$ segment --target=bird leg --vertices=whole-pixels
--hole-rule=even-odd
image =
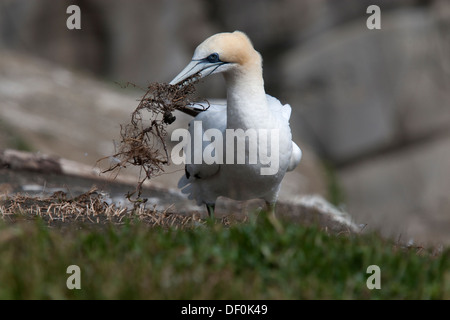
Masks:
[[[275,212],[275,208],[276,204],[275,202],[271,203],[266,201],[268,217],[268,219],[273,226],[279,234],[283,233],[283,227],[279,220],[277,218]]]
[[[207,207],[208,214],[210,218],[214,219],[214,216],[215,204],[206,204],[206,209]]]
[[[274,201],[273,203],[266,201],[267,211],[268,214],[274,218],[276,218],[275,212],[275,208],[276,204]]]

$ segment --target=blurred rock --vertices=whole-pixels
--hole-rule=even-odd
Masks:
[[[129,116],[136,106],[136,99],[141,93],[134,91],[122,89],[116,84],[109,85],[96,81],[85,75],[73,72],[43,60],[13,52],[2,50],[0,64],[0,118],[2,122],[7,123],[7,135],[19,135],[36,151],[54,156],[61,156],[94,166],[96,161],[100,158],[114,153],[114,146],[113,141],[120,138],[120,124],[128,121]]]
[[[450,142],[450,44],[448,36],[450,29],[450,4],[446,2],[438,2],[428,9],[418,8],[391,12],[382,16],[382,29],[377,31],[368,30],[363,19],[342,26],[307,42],[283,57],[283,77],[286,82],[283,97],[296,107],[293,113],[295,135],[304,139],[322,155],[338,165],[338,176],[346,196],[346,207],[359,223],[367,223],[369,229],[377,229],[392,236],[426,242],[450,242],[450,194],[448,194],[450,177],[449,156]]]
[[[110,68],[107,74],[115,78],[120,77],[122,81],[130,81],[144,87],[151,82],[169,82],[190,59],[197,44],[214,32],[213,28],[208,21],[207,16],[200,0],[159,0],[150,2],[143,0],[133,1],[131,6],[129,1],[121,0],[95,2],[105,22],[105,28],[108,35],[110,58]]]
[[[33,155],[26,152],[14,150],[7,149],[5,150],[0,150],[0,168],[6,168],[14,170],[22,170],[35,171],[43,173],[62,173],[62,169],[58,162],[58,160],[52,157],[45,156]]]
[[[129,81],[141,86],[156,81],[168,81],[188,62],[196,46],[207,37],[217,32],[241,30],[247,33],[264,57],[266,81],[270,92],[277,89],[280,84],[276,77],[278,71],[277,58],[300,41],[313,37],[345,22],[363,16],[369,4],[379,4],[385,11],[419,2],[415,0],[341,0],[338,4],[332,0],[285,0],[281,1],[265,0],[245,2],[238,0],[136,0],[131,3],[125,0],[36,0],[32,2],[25,0],[3,0],[0,4],[0,46],[17,50],[25,51],[68,67],[91,72],[99,76],[125,82]],[[66,29],[67,7],[74,4],[81,8],[81,30],[70,30]],[[200,88],[205,97],[223,97],[225,93],[219,85],[221,81],[213,79]]]
[[[340,180],[346,192],[346,210],[360,223],[367,224],[367,228],[373,230],[380,230],[383,234],[406,241],[413,239],[415,243],[450,243],[450,133],[439,137],[425,143],[412,146],[378,157],[370,159],[339,171]]]
[[[78,68],[98,74],[103,74],[108,70],[110,62],[105,25],[98,7],[92,1],[77,1],[63,0],[59,1],[41,0],[31,2],[22,0],[15,1],[3,0],[0,4],[0,47],[23,51],[64,65],[68,68]],[[69,30],[66,26],[66,20],[69,16],[66,12],[67,7],[72,4],[77,4],[83,7],[81,14],[81,24],[82,30]]]
[[[125,0],[74,1],[66,0],[59,1],[39,0],[31,3],[26,0],[0,2],[0,47],[4,47],[27,52],[55,62],[68,68],[78,69],[125,83],[130,82],[145,88],[149,83],[159,81],[170,81],[189,60],[196,45],[215,32],[208,20],[201,0],[159,0],[151,1],[137,0],[131,3]],[[79,5],[81,12],[81,30],[69,30],[66,26],[66,20],[69,16],[66,12],[67,7],[72,4]],[[207,87],[214,91],[212,86]]]
[[[304,139],[324,156],[336,163],[341,164],[391,148],[395,148],[441,131],[450,126],[450,80],[448,66],[450,64],[449,45],[445,40],[450,29],[442,29],[441,21],[434,11],[418,9],[413,9],[383,14],[382,30],[372,31],[365,28],[365,19],[350,23],[311,40],[286,55],[283,59],[282,76],[285,82],[282,96],[294,106],[293,120],[297,125],[295,135]]]

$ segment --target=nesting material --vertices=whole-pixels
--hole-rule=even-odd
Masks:
[[[49,226],[56,227],[73,226],[74,223],[78,223],[96,225],[122,225],[128,221],[139,221],[152,227],[164,227],[187,228],[203,225],[199,217],[192,215],[182,215],[166,211],[162,212],[155,210],[155,208],[146,208],[143,206],[138,206],[132,209],[123,208],[109,202],[101,191],[94,187],[91,190],[78,196],[73,197],[63,192],[59,191],[48,197],[33,197],[18,194],[8,198],[0,203],[0,219],[9,222],[13,222],[39,218],[47,222]]]
[[[100,159],[99,162],[108,159],[112,160],[110,167],[102,172],[115,172],[130,165],[140,167],[141,173],[136,189],[132,192],[127,194],[127,198],[131,201],[133,196],[137,195],[137,199],[140,200],[142,185],[146,180],[156,176],[164,172],[164,167],[170,164],[170,160],[166,142],[167,130],[167,126],[173,123],[177,118],[172,113],[177,110],[188,112],[187,105],[193,105],[194,101],[190,99],[195,92],[195,85],[199,79],[199,75],[194,75],[180,84],[172,85],[165,83],[153,83],[149,85],[147,90],[132,114],[130,123],[121,126],[121,140],[117,147],[117,153],[111,156]]]

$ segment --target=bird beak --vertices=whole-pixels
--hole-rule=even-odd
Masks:
[[[203,59],[201,60],[193,60],[173,79],[170,83],[170,85],[175,85],[198,73],[199,73],[199,78],[202,78],[211,74],[224,62],[219,62],[211,63]]]

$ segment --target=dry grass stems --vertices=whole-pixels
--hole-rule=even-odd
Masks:
[[[59,191],[48,197],[40,198],[17,194],[7,200],[3,200],[0,204],[0,217],[7,222],[13,222],[31,219],[38,217],[44,220],[51,226],[70,226],[77,222],[98,225],[106,225],[110,224],[121,225],[128,221],[140,221],[149,226],[154,227],[192,227],[203,225],[200,218],[195,215],[182,215],[169,212],[169,208],[162,212],[154,209],[141,206],[130,209],[119,207],[106,201],[105,195],[94,187],[87,192],[75,197],[70,197],[66,193]]]
[[[115,172],[130,165],[140,167],[141,173],[136,189],[134,191],[127,194],[128,200],[135,203],[141,203],[147,201],[141,198],[142,185],[145,181],[164,172],[164,166],[169,165],[170,161],[167,147],[165,141],[167,134],[166,127],[175,121],[175,117],[172,113],[176,110],[187,111],[186,106],[195,103],[190,98],[195,92],[195,85],[199,79],[198,75],[194,75],[178,85],[172,85],[165,83],[153,83],[149,85],[146,92],[140,101],[138,106],[132,114],[130,123],[126,125],[121,125],[121,140],[117,148],[118,152],[111,156],[99,159],[98,162],[109,159],[112,160],[109,168],[102,173]],[[132,199],[133,195],[137,195],[136,199]]]

